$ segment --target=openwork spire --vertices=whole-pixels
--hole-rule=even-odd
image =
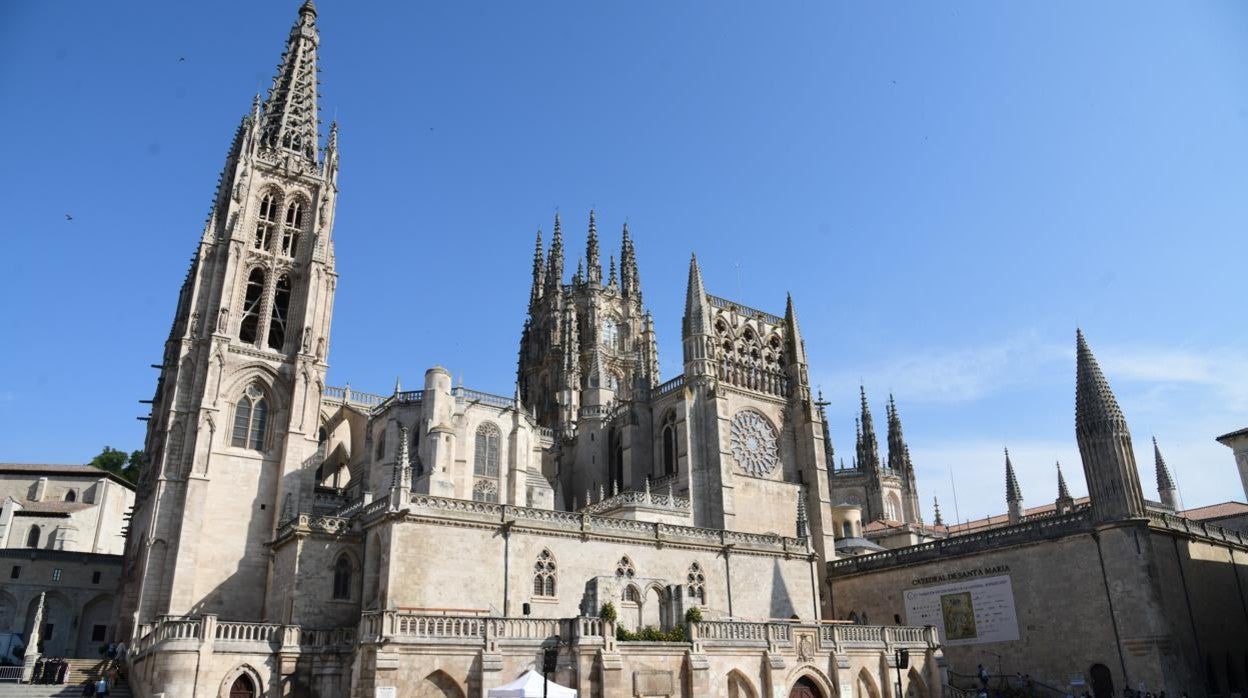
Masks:
[[[601,283],[602,277],[602,270],[599,257],[599,246],[596,228],[595,212],[591,208],[589,216],[586,256],[587,264],[587,280],[591,283]]]
[[[530,299],[530,308],[534,307],[542,296],[544,281],[543,277],[545,264],[542,237],[542,231],[538,229],[536,236],[532,270],[532,283]]]
[[[618,285],[616,262],[614,255],[611,255],[609,259],[609,275],[607,283],[608,287],[617,287]]]
[[[890,393],[887,408],[888,436],[888,469],[898,473],[904,473],[907,469],[907,456],[908,450],[904,440],[901,423],[893,395]]]
[[[624,296],[633,299],[638,305],[642,303],[639,274],[636,259],[634,245],[629,233],[628,225],[624,222],[622,230],[620,268],[621,291]]]
[[[1023,498],[1007,448],[1005,452],[1006,480],[1006,502],[1021,502]]]
[[[318,126],[317,85],[317,54],[319,35],[316,26],[317,11],[310,0],[301,5],[298,17],[290,33],[286,49],[264,106],[263,125],[261,132],[261,143],[264,147],[293,153],[310,162],[316,162],[319,135]]]
[[[562,286],[564,253],[560,218],[557,211],[555,215],[552,240],[547,261],[545,284],[545,293],[549,295],[560,291]]]
[[[859,467],[869,471],[878,470],[881,465],[877,439],[874,430],[873,421],[865,393],[865,387],[860,385],[861,431],[860,446],[858,456]]]
[[[1060,461],[1056,464],[1058,484],[1058,500],[1068,500],[1073,499],[1071,496],[1061,468]]]

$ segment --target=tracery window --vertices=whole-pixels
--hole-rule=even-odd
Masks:
[[[272,233],[276,220],[278,203],[274,194],[270,193],[264,195],[261,200],[256,229],[253,241],[253,247],[258,250],[267,250],[270,244]]]
[[[533,595],[540,597],[554,597],[556,590],[556,565],[552,554],[548,549],[544,549],[538,557],[535,563],[534,570]]]
[[[475,481],[472,493],[473,500],[490,503],[498,503],[498,486],[496,480],[486,479],[479,479]]]
[[[352,570],[352,565],[350,559],[346,554],[341,554],[337,560],[334,567],[333,590],[333,598],[340,600],[350,599],[350,593]]]
[[[250,272],[245,292],[242,318],[239,333],[239,340],[245,343],[252,344],[256,342],[259,326],[259,314],[266,281],[265,272],[257,267]]]
[[[480,425],[476,433],[474,455],[474,474],[489,477],[498,477],[499,469],[499,451],[501,435],[497,426],[488,422]]]
[[[633,578],[635,575],[635,569],[630,559],[626,556],[623,556],[617,564],[616,575],[618,577]]]
[[[661,440],[662,444],[662,462],[664,475],[670,475],[677,472],[677,449],[676,418],[674,412],[669,412],[664,421]]]
[[[884,513],[885,519],[893,521],[900,521],[900,502],[895,494],[891,493],[885,497],[884,506]]]
[[[289,205],[286,211],[283,229],[281,249],[284,256],[296,257],[300,234],[302,229],[303,211],[301,202],[296,201]]]
[[[637,588],[631,584],[628,584],[625,588],[622,594],[622,601],[640,605],[640,594]]]
[[[617,349],[619,345],[619,326],[617,322],[614,318],[608,317],[603,320],[602,324],[600,341],[602,345],[611,349]]]
[[[261,451],[264,447],[266,433],[268,405],[263,392],[257,385],[251,384],[236,404],[234,426],[232,437],[232,446]]]
[[[283,349],[286,335],[286,327],[291,294],[291,284],[289,275],[283,274],[277,281],[273,300],[267,345],[271,348],[279,351]]]
[[[705,605],[705,577],[702,568],[698,562],[693,562],[691,565],[687,574],[687,590],[689,597],[696,599],[698,604]]]

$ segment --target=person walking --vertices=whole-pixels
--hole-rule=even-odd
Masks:
[[[95,689],[95,694],[97,698],[102,698],[108,694],[109,689],[108,684],[105,678],[101,677],[96,684]]]

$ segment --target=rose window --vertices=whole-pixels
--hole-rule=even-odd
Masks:
[[[769,422],[758,412],[747,410],[738,413],[733,419],[731,427],[731,450],[739,466],[748,474],[756,476],[763,476],[772,472],[778,463],[777,434]]]

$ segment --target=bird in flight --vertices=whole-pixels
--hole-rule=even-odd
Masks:
[[[66,221],[71,221],[73,220],[73,216],[71,214],[67,213],[65,215]]]
[[[179,57],[178,62],[185,62],[187,58],[183,57]]]

